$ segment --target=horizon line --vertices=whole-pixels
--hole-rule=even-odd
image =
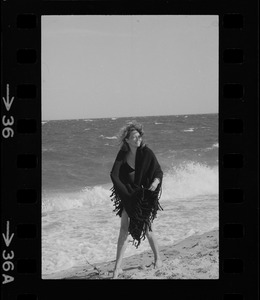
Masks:
[[[114,119],[131,118],[137,118],[154,117],[159,117],[176,116],[182,116],[199,115],[203,115],[218,114],[218,112],[213,112],[215,113],[198,113],[180,114],[172,115],[174,114],[167,115],[169,114],[163,115],[153,115],[135,116],[131,116],[115,117],[117,116],[109,117],[89,117],[77,118],[73,118],[67,119],[69,118],[59,119],[53,119],[43,120],[42,118],[41,122],[58,121],[75,120],[80,120],[105,119]]]

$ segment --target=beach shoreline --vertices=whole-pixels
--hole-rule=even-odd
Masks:
[[[119,275],[118,279],[219,279],[219,230],[215,229],[200,235],[193,235],[181,241],[170,245],[160,247],[161,256],[163,264],[161,268],[155,269],[153,265],[153,254],[151,250],[123,258],[122,268],[123,272]],[[104,279],[112,279],[114,265],[115,261],[92,264],[86,261],[84,265],[80,266],[76,266],[69,269],[52,274],[43,275],[41,279],[62,279],[71,280]]]

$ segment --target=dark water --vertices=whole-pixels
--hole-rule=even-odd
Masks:
[[[69,192],[78,191],[84,188],[103,184],[110,183],[110,179],[109,174],[118,150],[118,141],[116,137],[120,128],[128,121],[135,120],[143,124],[145,132],[145,141],[148,145],[155,153],[165,173],[175,166],[182,164],[189,161],[204,164],[210,167],[218,165],[218,114],[203,115],[140,117],[133,118],[72,120],[50,121],[43,123],[42,130],[42,170],[43,180],[42,184],[44,192],[52,191]]]

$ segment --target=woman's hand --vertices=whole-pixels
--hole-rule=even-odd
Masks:
[[[160,182],[161,181],[157,178],[156,177],[149,188],[150,191],[155,191],[157,189],[158,185]]]

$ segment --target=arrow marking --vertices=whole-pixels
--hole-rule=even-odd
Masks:
[[[3,238],[7,247],[9,246],[11,242],[14,235],[14,232],[9,238],[9,221],[7,221],[7,228],[6,235],[3,233],[2,232]]]
[[[9,84],[7,84],[6,91],[6,98],[2,97],[3,100],[7,111],[9,111],[13,102],[14,98],[13,96],[10,100],[9,97]]]

